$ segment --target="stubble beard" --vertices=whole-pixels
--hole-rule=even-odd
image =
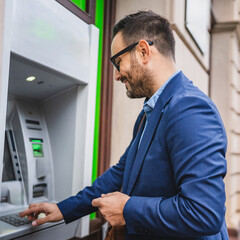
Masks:
[[[131,61],[131,72],[127,72],[127,77],[125,76],[122,77],[122,81],[127,80],[127,81],[130,86],[130,88],[126,87],[127,88],[126,95],[130,98],[135,98],[150,97],[152,94],[152,84],[153,86],[152,76],[149,70],[144,68],[139,64],[134,56]]]

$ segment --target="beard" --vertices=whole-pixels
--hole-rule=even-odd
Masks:
[[[150,97],[152,94],[153,79],[151,74],[149,70],[142,67],[137,61],[136,57],[134,55],[131,60],[131,72],[126,72],[126,76],[122,76],[121,79],[122,82],[127,81],[129,85],[130,86],[126,86],[127,91],[126,92],[127,96],[130,98],[135,98]]]

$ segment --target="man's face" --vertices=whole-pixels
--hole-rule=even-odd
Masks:
[[[132,50],[121,55],[116,59],[116,63],[119,64],[120,70],[115,69],[115,80],[120,81],[125,84],[126,89],[126,93],[129,98],[135,98],[148,97],[151,91],[152,83],[152,77],[150,72],[145,65],[141,64],[141,58],[138,57],[139,54],[142,54],[139,48],[136,47],[132,49]],[[128,47],[124,43],[122,39],[121,33],[118,33],[113,40],[112,45],[112,54],[114,55],[126,47]]]

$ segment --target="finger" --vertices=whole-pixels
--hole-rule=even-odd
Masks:
[[[42,204],[40,203],[33,203],[35,204],[30,204],[29,207],[29,209],[32,208],[38,207]]]
[[[38,203],[34,203],[36,204],[30,204],[28,209],[27,209],[24,211],[19,213],[19,216],[22,217],[29,217],[29,216],[33,217],[35,213],[36,212],[31,213],[30,214],[29,209],[33,209],[31,210],[35,209],[41,205]]]
[[[28,215],[27,217],[29,221],[33,221],[37,219],[39,217],[37,217],[33,215]]]
[[[105,198],[111,196],[112,194],[113,193],[108,193],[106,194],[101,194],[101,198]]]
[[[31,221],[33,221],[39,218],[39,215],[42,213],[40,212],[35,212],[34,214],[30,215],[28,215],[28,219]]]
[[[41,209],[37,208],[30,208],[32,209],[28,209],[24,211],[19,213],[19,215],[21,218],[29,215],[34,215],[39,212],[41,212]]]
[[[101,207],[98,208],[98,209],[101,214],[103,215],[103,212],[101,211],[103,211]]]
[[[102,202],[101,199],[102,198],[97,198],[92,201],[92,206],[96,207],[100,207]]]
[[[122,192],[116,191],[111,194],[113,195],[124,194]]]
[[[103,194],[100,196],[104,197],[108,197],[121,193],[119,192],[115,191],[117,192],[106,193],[108,194]],[[105,196],[102,196],[103,195]]]
[[[29,209],[26,210],[21,212],[19,212],[19,215],[22,219],[22,217],[26,217],[27,215],[27,213]],[[30,215],[30,214],[29,213],[29,215]]]
[[[38,219],[32,222],[33,227],[34,226],[38,226],[48,222],[50,222],[51,218],[49,214],[48,216],[41,218]]]
[[[32,219],[37,218],[40,213],[41,212],[35,212],[33,213],[26,216],[26,218],[27,216],[29,220]]]

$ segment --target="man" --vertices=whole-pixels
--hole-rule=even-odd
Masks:
[[[227,229],[224,218],[225,212],[225,193],[223,179],[226,173],[226,164],[225,155],[227,143],[225,130],[219,114],[213,102],[187,79],[181,71],[177,71],[174,59],[175,49],[175,42],[169,22],[160,16],[150,11],[142,11],[127,16],[115,25],[113,32],[112,50],[113,56],[111,60],[115,67],[115,79],[124,83],[127,91],[127,96],[131,98],[146,98],[143,109],[136,120],[133,133],[133,139],[118,163],[112,167],[95,181],[92,186],[84,189],[77,194],[57,204],[46,203],[32,204],[20,216],[28,215],[34,226],[50,221],[58,221],[63,219],[68,223],[99,209],[111,226],[124,226],[126,239],[228,239]],[[39,212],[45,212],[46,218],[37,219]]]

